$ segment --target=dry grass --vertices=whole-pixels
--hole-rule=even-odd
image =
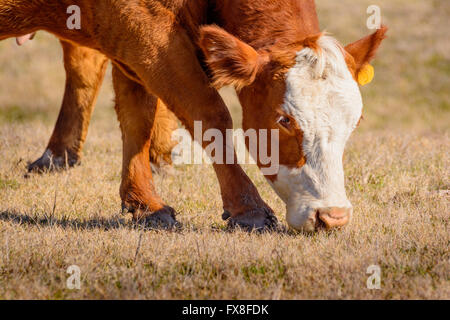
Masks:
[[[63,173],[24,177],[26,162],[37,158],[43,150],[52,130],[63,88],[64,77],[57,41],[42,33],[24,48],[16,48],[12,40],[0,44],[0,148],[2,157],[0,171],[0,299],[67,299],[74,298],[239,299],[370,298],[393,299],[428,298],[450,299],[449,242],[449,119],[450,45],[438,30],[448,30],[450,6],[446,1],[383,0],[378,2],[392,31],[375,65],[377,72],[375,82],[363,90],[366,102],[365,121],[350,142],[346,155],[347,190],[357,212],[353,224],[341,231],[309,235],[285,233],[252,234],[224,232],[218,186],[211,167],[205,166],[185,166],[177,168],[177,175],[155,177],[157,186],[164,199],[181,213],[178,218],[184,225],[180,232],[142,231],[132,225],[129,219],[119,216],[120,202],[118,192],[120,180],[121,146],[119,129],[113,112],[111,86],[109,82],[105,86],[91,126],[82,166]],[[318,1],[323,26],[346,42],[365,33],[365,10],[371,1]],[[284,224],[284,206],[255,168],[250,166],[245,168],[264,196]],[[67,266],[78,265],[83,273],[81,291],[66,290]],[[382,290],[369,290],[366,286],[368,266],[376,264],[382,268]],[[239,119],[238,107],[231,92],[225,91],[235,118]]]

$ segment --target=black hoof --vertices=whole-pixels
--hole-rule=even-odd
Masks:
[[[174,209],[166,205],[164,208],[158,211],[151,213],[147,213],[141,214],[139,218],[133,219],[138,223],[144,225],[145,228],[154,229],[171,230],[176,229],[180,229],[181,225],[176,219],[176,213]],[[129,210],[128,212],[132,212],[136,213],[136,211]]]
[[[240,228],[248,232],[255,231],[261,232],[262,231],[272,231],[278,229],[278,221],[274,214],[272,210],[268,208],[259,208],[239,215],[234,217],[229,217],[224,220],[228,220],[228,227],[231,229]],[[225,218],[229,215],[225,212],[222,218]]]
[[[60,157],[54,156],[52,152],[47,149],[43,155],[38,159],[32,163],[28,165],[28,172],[30,173],[34,172],[35,173],[42,173],[52,171],[56,171],[66,169],[72,167],[79,164],[80,162],[78,157],[73,155],[67,154],[66,156]]]
[[[226,221],[230,218],[231,218],[231,213],[227,211],[226,211],[222,214],[222,218],[225,222]]]

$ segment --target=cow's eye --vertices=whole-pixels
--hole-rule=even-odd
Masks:
[[[279,118],[278,123],[284,126],[285,127],[289,127],[291,121],[289,117],[283,116]]]

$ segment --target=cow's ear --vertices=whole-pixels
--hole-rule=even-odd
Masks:
[[[373,68],[369,64],[373,59],[381,43],[386,37],[385,35],[388,29],[387,27],[383,26],[382,27],[375,32],[375,33],[346,46],[345,49],[347,53],[351,56],[351,60],[350,67],[354,73],[356,78],[360,84],[364,84],[370,81],[373,76]]]
[[[259,70],[260,71],[265,59],[254,49],[250,46],[227,32],[221,28],[216,26],[203,26],[200,31],[200,37],[199,44],[206,58],[206,61],[213,75],[213,83],[216,88],[220,88],[227,85],[232,85],[238,90],[253,83]]]

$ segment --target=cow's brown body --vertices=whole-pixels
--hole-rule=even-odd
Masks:
[[[281,108],[286,90],[286,72],[296,64],[296,54],[303,48],[316,48],[321,34],[313,0],[115,0],[0,0],[0,39],[19,36],[44,29],[65,40],[97,50],[114,62],[113,76],[117,104],[116,108],[123,135],[124,153],[121,193],[124,206],[133,212],[135,219],[146,218],[173,223],[173,210],[164,204],[154,190],[149,161],[148,150],[159,97],[169,107],[193,135],[195,121],[202,121],[203,133],[209,129],[217,129],[226,137],[226,130],[232,128],[231,117],[217,90],[213,87],[205,65],[209,65],[216,86],[231,84],[242,90],[239,95],[244,109],[244,128],[267,129],[280,128],[280,164],[290,168],[301,168],[307,161],[302,151],[302,131],[293,117],[287,120],[288,116]],[[273,212],[261,198],[253,184],[238,164],[216,164],[214,168],[221,188],[224,209],[231,218],[230,223],[252,228],[270,227],[277,224]],[[354,75],[358,73],[358,68],[367,63],[378,46],[384,30],[376,36],[364,40],[362,45],[354,47],[358,54],[348,53],[348,67]],[[82,26],[80,30],[69,30],[66,25],[68,6],[77,5],[82,12]],[[339,223],[326,223],[327,227],[340,226],[348,221],[347,211],[337,214],[337,208],[331,208],[332,215]],[[221,27],[201,27],[207,24],[216,24]],[[316,212],[310,218],[316,221]],[[269,177],[273,182],[277,177]]]

